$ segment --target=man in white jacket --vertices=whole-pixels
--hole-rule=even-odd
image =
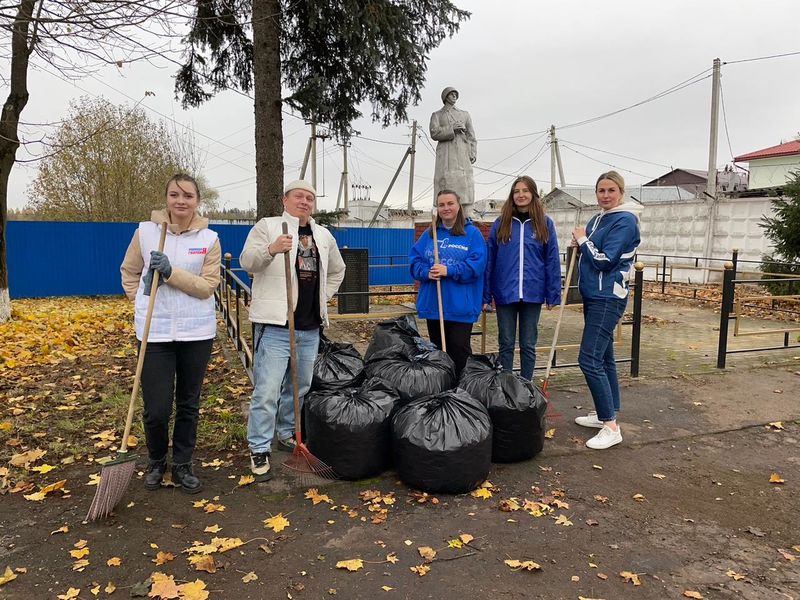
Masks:
[[[287,320],[287,302],[285,268],[283,254],[288,252],[293,269],[291,280],[296,342],[298,395],[302,401],[310,386],[318,348],[320,327],[328,325],[327,302],[336,293],[344,278],[345,266],[334,238],[328,230],[316,224],[311,215],[315,205],[316,192],[310,184],[300,179],[286,185],[283,201],[284,211],[280,217],[263,218],[250,231],[240,257],[240,267],[253,274],[252,297],[249,316],[254,325],[254,385],[248,421],[248,439],[251,461],[251,470],[257,481],[266,481],[271,477],[269,459],[273,437],[277,431],[279,448],[291,451],[295,448],[293,401],[290,371],[290,347]],[[284,221],[288,226],[288,234],[281,233]]]

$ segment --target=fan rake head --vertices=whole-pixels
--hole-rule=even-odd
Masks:
[[[123,456],[102,466],[99,483],[93,500],[86,517],[86,521],[92,521],[109,516],[124,495],[129,485],[135,470],[135,457]]]
[[[284,468],[304,482],[316,483],[316,480],[335,480],[340,478],[332,467],[312,454],[308,448],[302,443],[298,443],[291,455],[283,463]]]

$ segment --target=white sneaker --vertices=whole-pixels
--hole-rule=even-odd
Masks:
[[[251,462],[250,466],[251,468],[251,472],[255,477],[256,482],[260,483],[267,481],[271,478],[269,458],[269,453],[251,453],[250,458]]]
[[[604,425],[604,423],[598,419],[596,411],[590,411],[587,416],[580,416],[575,418],[574,422],[579,425],[585,427],[601,429]]]
[[[609,448],[622,442],[622,437],[619,425],[616,432],[609,427],[604,425],[597,434],[585,443],[588,448],[600,450]]]

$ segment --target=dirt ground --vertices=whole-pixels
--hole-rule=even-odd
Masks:
[[[651,599],[674,598],[800,599],[800,528],[796,515],[800,500],[800,353],[789,351],[736,356],[728,371],[715,370],[715,312],[647,300],[641,379],[623,378],[622,445],[606,451],[591,451],[582,444],[593,433],[572,423],[592,402],[574,369],[557,373],[549,426],[554,430],[542,453],[528,462],[493,466],[489,476],[491,496],[425,496],[408,489],[391,470],[378,478],[357,482],[311,482],[326,498],[316,503],[305,497],[310,486],[276,468],[276,478],[265,484],[239,485],[248,468],[244,449],[215,451],[202,441],[195,460],[206,489],[194,498],[170,487],[147,493],[137,473],[116,515],[102,522],[82,523],[96,488],[87,484],[97,467],[80,460],[34,479],[38,486],[66,477],[70,493],[54,492],[40,502],[27,501],[20,492],[0,495],[0,576],[7,565],[17,578],[0,586],[0,599],[135,597],[148,594],[149,585],[141,586],[155,571],[173,576],[176,583],[202,581],[209,598],[432,598]],[[188,562],[192,545],[213,544],[212,538],[229,538],[232,549],[211,551],[215,572],[198,571]],[[364,331],[344,322],[330,329],[331,338],[361,340]],[[566,340],[578,335],[580,314],[570,308],[563,332]],[[280,514],[290,522],[281,532],[266,528],[264,521]],[[540,568],[510,568],[504,560],[534,561]],[[335,567],[338,561],[362,559],[355,572]],[[538,502],[533,509],[507,510],[527,500]],[[420,555],[422,546],[437,551],[431,563]],[[542,338],[551,328],[552,314],[543,315]],[[233,361],[217,366],[229,378]],[[82,571],[73,570],[80,559],[89,561]],[[69,553],[90,548],[82,559]],[[494,337],[490,318],[487,349]],[[459,536],[473,537],[465,546]]]

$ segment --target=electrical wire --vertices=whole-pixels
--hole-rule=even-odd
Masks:
[[[732,148],[727,121],[726,111],[724,97],[722,82],[720,77],[720,95],[724,127],[728,146],[732,162],[735,158]]]
[[[562,138],[558,138],[558,144],[565,143],[587,149],[618,157],[636,161],[651,165],[670,169],[672,166],[637,158],[608,151],[581,144],[570,140],[566,140]]]
[[[623,171],[646,178],[650,180],[657,178],[650,175],[641,173],[612,164],[595,158],[581,152],[569,146],[570,145],[559,143],[560,146],[577,154],[595,162],[611,167],[615,169]]]
[[[744,59],[735,60],[731,61],[724,61],[720,64],[724,65],[737,64],[749,62],[765,60],[800,55],[800,51],[795,51],[793,52],[763,56]]]

